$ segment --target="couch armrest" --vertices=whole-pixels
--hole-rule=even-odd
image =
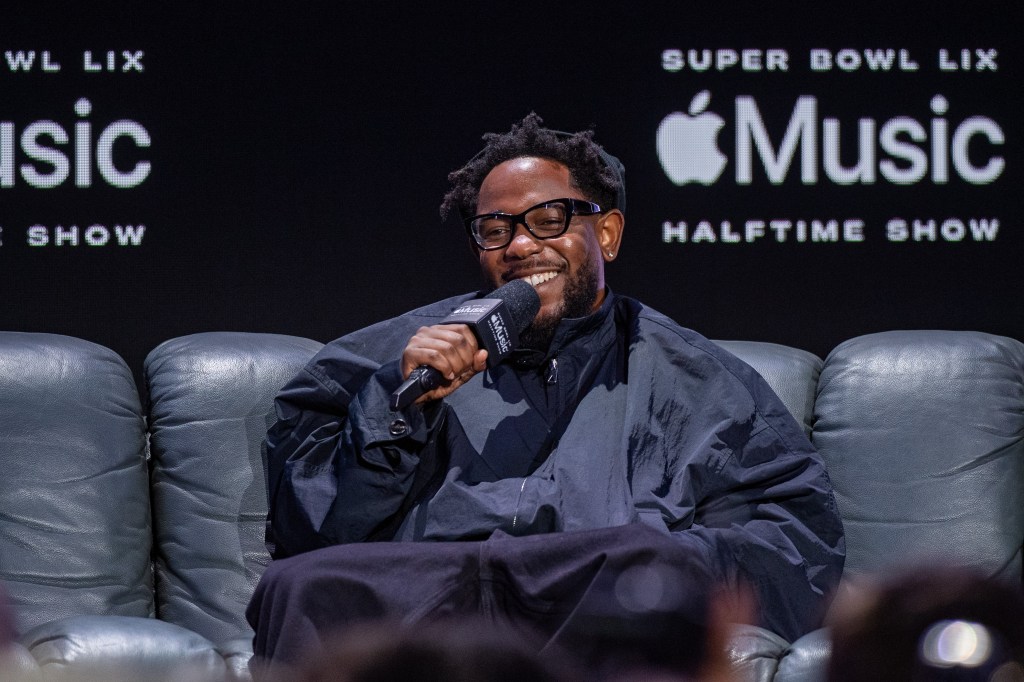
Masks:
[[[28,649],[22,644],[18,642],[9,642],[0,652],[0,680],[16,682],[37,682],[41,676],[41,671],[37,662]]]
[[[20,640],[37,662],[44,674],[66,672],[92,679],[114,682],[134,682],[138,680],[161,682],[189,679],[220,680],[226,677],[227,667],[217,647],[204,637],[176,625],[155,619],[125,616],[75,616],[42,624],[24,634]]]
[[[734,625],[727,641],[727,653],[736,682],[770,682],[774,680],[779,662],[790,645],[785,639],[766,629],[751,625]]]
[[[233,682],[251,682],[252,678],[248,665],[253,653],[253,642],[252,637],[242,637],[221,642],[218,646],[219,651],[225,662],[227,669],[227,679]]]
[[[825,627],[806,634],[793,642],[780,661],[774,682],[825,682],[828,662],[831,651],[831,642],[830,631]]]

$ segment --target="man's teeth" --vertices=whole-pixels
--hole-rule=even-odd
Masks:
[[[530,284],[535,287],[544,282],[548,281],[557,276],[557,272],[550,271],[542,273],[530,275],[523,278]]]

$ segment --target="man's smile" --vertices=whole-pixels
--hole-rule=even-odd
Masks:
[[[500,277],[505,283],[516,279],[522,279],[536,288],[561,274],[564,268],[554,264],[542,264],[534,262],[528,265],[524,263],[505,271]]]
[[[559,273],[555,271],[546,271],[548,272],[537,273],[528,275],[520,278],[528,282],[530,284],[535,287],[556,277]]]

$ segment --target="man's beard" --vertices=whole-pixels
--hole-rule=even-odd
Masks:
[[[599,286],[597,269],[590,259],[586,259],[575,276],[568,279],[564,289],[564,296],[560,306],[552,313],[545,315],[538,315],[534,320],[519,336],[521,347],[547,352],[558,324],[562,319],[583,317],[591,313],[599,292]]]

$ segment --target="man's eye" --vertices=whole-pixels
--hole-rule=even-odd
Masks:
[[[509,229],[506,225],[495,225],[493,226],[484,226],[481,230],[481,235],[488,239],[492,239],[499,238],[508,233]]]
[[[554,207],[545,207],[533,210],[528,217],[531,227],[548,232],[561,229],[564,223],[564,213],[560,210]]]

